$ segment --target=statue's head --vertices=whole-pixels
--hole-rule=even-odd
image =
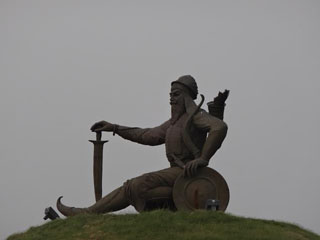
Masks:
[[[170,101],[172,116],[173,119],[177,120],[181,114],[182,114],[195,105],[193,101],[197,96],[198,92],[198,88],[194,78],[190,75],[186,75],[181,77],[177,80],[172,82],[171,84]]]
[[[172,88],[174,84],[175,86],[179,85],[184,87],[183,90],[190,95],[193,100],[197,98],[198,90],[197,84],[194,78],[190,75],[186,75],[179,77],[177,80],[172,82],[171,84]]]

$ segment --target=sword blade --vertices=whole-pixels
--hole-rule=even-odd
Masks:
[[[96,141],[90,140],[94,145],[93,167],[94,185],[95,197],[96,201],[100,200],[102,197],[102,186],[103,166],[103,144],[109,141]]]

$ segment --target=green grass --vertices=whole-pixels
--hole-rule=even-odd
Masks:
[[[258,240],[272,239],[281,240],[296,240],[315,239],[320,240],[320,236],[305,230],[295,225],[282,222],[246,218],[233,216],[219,212],[198,211],[194,212],[170,212],[161,210],[139,214],[116,215],[112,214],[100,215],[80,215],[64,219],[55,220],[38,227],[32,227],[27,232],[13,235],[8,238],[8,240],[52,240],[67,239],[87,240],[91,239],[98,240],[104,239],[113,240],[125,239],[126,240],[136,239],[143,240],[170,240],[172,239],[177,240],[181,239],[188,240],[204,240],[208,239],[221,240],[226,240],[230,239],[243,240],[251,239]]]

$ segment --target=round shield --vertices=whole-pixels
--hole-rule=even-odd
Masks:
[[[229,202],[229,189],[227,184],[225,180],[217,171],[207,167],[198,169],[197,174],[195,176],[188,178],[183,177],[182,173],[176,180],[173,189],[173,199],[176,206],[178,210],[188,210],[205,209],[208,201],[214,200],[218,200],[219,203],[218,210],[225,211]]]

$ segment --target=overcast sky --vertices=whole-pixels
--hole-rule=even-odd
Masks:
[[[0,239],[33,226],[43,224],[44,208],[54,206],[57,198],[63,194],[63,202],[68,205],[84,207],[94,203],[92,164],[93,145],[87,141],[96,137],[89,129],[94,122],[104,119],[114,123],[132,126],[147,127],[157,126],[170,117],[169,98],[170,82],[185,74],[190,74],[196,78],[200,91],[209,102],[219,91],[230,89],[230,96],[227,102],[225,119],[230,129],[222,147],[212,159],[210,165],[222,174],[228,183],[230,190],[230,201],[227,212],[241,216],[288,221],[320,233],[320,176],[319,147],[320,97],[320,1],[291,0],[245,1],[87,1],[64,0],[52,1],[32,0],[28,1],[0,0],[0,111],[0,192]],[[159,170],[168,166],[164,146],[154,147],[142,146],[105,132],[102,137],[111,141],[105,145],[104,162],[103,195],[108,193],[128,179],[150,171]],[[124,212],[134,212],[133,208],[128,208]]]

